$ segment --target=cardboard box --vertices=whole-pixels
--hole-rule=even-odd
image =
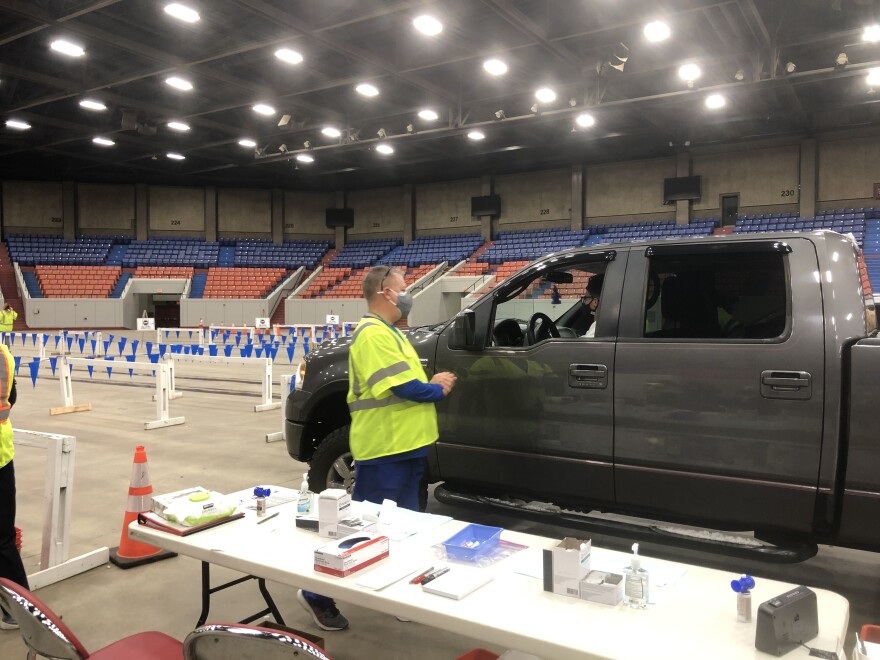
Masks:
[[[321,521],[318,522],[318,530],[319,536],[330,538],[341,538],[355,534],[366,533],[375,533],[379,531],[379,523],[376,521],[365,521],[359,518],[351,518],[342,520],[337,523],[332,523]]]
[[[318,518],[320,522],[335,523],[346,518],[350,517],[351,507],[351,496],[343,489],[325,489],[318,497]]]
[[[544,590],[558,594],[576,597],[580,597],[580,584],[590,571],[591,565],[591,540],[585,541],[566,536],[557,546],[543,551],[544,559]]]
[[[389,556],[389,538],[373,533],[357,533],[346,537],[338,539],[334,542],[316,549],[314,553],[314,567],[316,571],[340,577],[344,577],[373,564]],[[352,540],[356,542],[351,546]]]
[[[623,599],[624,589],[624,578],[622,574],[609,573],[601,571],[590,571],[580,585],[580,599],[612,605],[617,605]]]

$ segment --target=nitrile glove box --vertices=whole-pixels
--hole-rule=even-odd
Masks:
[[[591,540],[584,541],[570,537],[566,537],[552,548],[543,550],[543,566],[544,590],[558,594],[576,597],[580,597],[580,584],[590,571],[591,567]]]
[[[389,556],[389,538],[375,533],[363,533],[359,532],[335,541],[319,548],[314,551],[314,567],[316,571],[340,577],[344,577],[373,564]]]
[[[318,499],[318,518],[321,523],[337,523],[341,520],[350,517],[351,507],[351,498],[348,492],[343,489],[326,489],[319,494]]]
[[[623,575],[598,571],[590,571],[580,583],[580,599],[612,605],[617,605],[623,599],[624,589],[624,580]]]

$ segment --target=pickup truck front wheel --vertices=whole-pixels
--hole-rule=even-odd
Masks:
[[[349,436],[350,426],[347,425],[333,431],[324,438],[315,451],[309,464],[308,481],[310,488],[313,492],[320,492],[326,488],[345,489],[350,493],[353,489],[355,476],[354,461],[349,446]]]

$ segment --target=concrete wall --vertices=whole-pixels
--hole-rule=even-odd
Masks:
[[[763,212],[751,210],[756,208],[782,206],[797,210],[799,190],[799,145],[791,145],[759,149],[753,149],[724,153],[694,154],[692,164],[692,174],[702,176],[702,198],[693,202],[694,211],[714,211],[711,215],[720,216],[720,195],[740,193],[740,208],[742,213]]]
[[[630,221],[632,217],[638,217],[648,215],[652,218],[675,218],[674,208],[663,204],[663,183],[665,178],[674,177],[676,172],[675,158],[654,159],[594,165],[586,168],[586,216],[589,224],[598,224]]]
[[[370,238],[376,235],[392,233],[396,236],[402,235],[404,224],[404,209],[403,190],[399,188],[378,189],[350,192],[347,197],[347,206],[354,209],[354,227],[348,230],[348,236],[354,239],[361,238]]]
[[[471,217],[471,197],[481,196],[481,183],[479,179],[464,180],[420,185],[416,187],[415,195],[416,213],[416,235],[425,234],[472,232],[480,232],[480,219]]]
[[[40,298],[30,299],[25,303],[27,324],[31,328],[111,328],[126,327],[125,311],[123,303],[120,299],[53,299]],[[133,320],[130,327],[135,327]]]
[[[285,191],[284,196],[284,218],[283,229],[285,239],[318,239],[333,238],[334,230],[326,228],[325,217],[325,210],[334,206],[332,193],[297,191]]]
[[[819,210],[880,205],[880,200],[873,199],[873,184],[880,182],[880,142],[876,139],[857,139],[852,139],[820,142],[818,149],[818,166],[819,172],[818,183],[817,206]]]
[[[501,196],[501,213],[498,219],[498,226],[534,222],[554,222],[558,225],[570,223],[571,205],[571,176],[569,168],[495,177],[495,193]]]
[[[63,210],[62,197],[62,183],[56,182],[4,181],[2,191],[3,230],[7,234],[36,233],[61,234]]]
[[[106,234],[119,235],[133,235],[135,219],[135,185],[95,184],[79,184],[77,188],[76,201],[77,225],[80,233],[98,235]]]
[[[442,322],[452,318],[465,306],[461,302],[474,284],[484,278],[477,276],[458,276],[448,275],[433,282],[421,291],[415,294],[413,307],[408,317],[409,326],[418,326]]]
[[[231,236],[244,236],[264,238],[271,238],[271,223],[272,207],[271,190],[250,190],[218,189],[217,193],[218,205],[218,231],[220,237]]]
[[[287,299],[285,305],[285,324],[321,324],[325,323],[327,315],[339,315],[341,322],[357,322],[367,311],[367,304],[364,299]]]
[[[158,232],[165,235],[202,236],[205,230],[205,192],[203,188],[152,186],[149,189],[149,228],[151,233]]]

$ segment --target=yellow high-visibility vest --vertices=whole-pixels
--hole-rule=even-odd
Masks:
[[[18,317],[17,312],[13,309],[6,310],[2,309],[0,312],[0,331],[7,332],[12,330],[14,320]]]
[[[9,402],[14,376],[14,359],[5,345],[0,344],[0,468],[5,466],[14,458],[13,432],[11,422],[9,418],[11,407]]]
[[[417,403],[397,397],[390,389],[416,379],[427,382],[427,377],[414,348],[402,333],[378,318],[369,316],[362,319],[353,333],[349,354],[349,388],[347,400],[351,415],[350,446],[354,459],[364,461],[410,451],[433,443],[438,437],[437,415],[433,403]]]

